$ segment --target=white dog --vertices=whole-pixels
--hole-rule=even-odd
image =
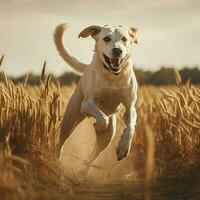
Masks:
[[[131,55],[134,44],[137,43],[136,33],[137,29],[135,28],[127,28],[120,25],[118,26],[90,26],[84,29],[78,36],[84,38],[91,36],[95,41],[95,52],[92,60],[89,65],[82,63],[74,57],[71,54],[66,48],[65,50],[62,40],[63,34],[66,28],[68,28],[68,24],[61,24],[56,28],[54,36],[56,46],[62,58],[73,68],[79,72],[83,73],[81,78],[74,93],[70,99],[61,124],[59,153],[65,141],[70,135],[78,124],[86,117],[93,117],[97,120],[94,126],[96,131],[96,144],[92,154],[88,162],[90,163],[94,161],[100,153],[104,151],[106,147],[110,144],[115,134],[116,126],[116,113],[119,109],[121,104],[125,106],[124,122],[126,126],[124,130],[116,150],[117,154],[117,159],[120,160],[127,156],[130,150],[132,138],[134,133],[137,115],[135,108],[135,104],[137,99],[137,90],[138,86],[133,69],[133,65]]]

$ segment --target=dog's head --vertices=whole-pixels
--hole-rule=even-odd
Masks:
[[[84,38],[90,36],[94,38],[96,42],[95,49],[99,58],[102,62],[102,66],[108,70],[115,75],[116,75],[120,74],[121,70],[122,70],[124,65],[129,57],[134,43],[137,43],[137,39],[136,35],[137,29],[133,27],[129,28],[124,27],[120,25],[118,26],[110,26],[106,25],[104,26],[91,26],[84,29],[79,35],[79,37],[83,37]]]

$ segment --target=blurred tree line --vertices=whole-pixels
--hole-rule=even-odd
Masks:
[[[190,68],[186,67],[179,70],[178,71],[171,67],[161,67],[160,69],[154,72],[150,71],[145,71],[141,69],[135,69],[135,73],[138,81],[140,85],[146,85],[148,84],[160,86],[158,85],[172,85],[177,83],[177,81],[178,81],[184,84],[185,83],[188,81],[189,81],[194,84],[200,84],[200,68],[198,67]]]
[[[186,67],[176,71],[175,68],[169,67],[162,67],[158,70],[153,72],[151,71],[147,71],[140,69],[134,69],[136,76],[137,79],[140,85],[148,85],[148,84],[160,86],[161,85],[172,85],[177,83],[177,79],[179,79],[178,82],[185,83],[190,80],[191,83],[196,84],[200,84],[200,68],[198,67],[194,67],[192,68]],[[76,84],[80,78],[80,76],[75,73],[71,72],[67,72],[57,77],[53,76],[53,80],[57,80],[59,81],[61,85],[71,85],[75,83]],[[32,85],[36,85],[40,84],[40,75],[29,74],[28,83],[28,84]],[[17,77],[9,77],[14,83],[18,83],[23,82],[24,78],[25,79],[26,75],[22,75],[22,76],[15,78]],[[3,78],[2,72],[0,75],[0,82],[1,80],[2,82]]]

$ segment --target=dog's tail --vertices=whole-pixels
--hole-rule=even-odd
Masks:
[[[81,62],[76,58],[72,56],[70,52],[66,49],[65,48],[63,44],[63,34],[65,30],[69,27],[69,24],[60,24],[56,29],[54,35],[54,40],[58,51],[60,55],[64,60],[65,61],[73,68],[77,71],[81,73],[83,73],[83,72],[88,65]]]

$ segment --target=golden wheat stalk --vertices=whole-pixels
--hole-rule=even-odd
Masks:
[[[175,74],[176,84],[179,85],[180,85],[182,81],[181,78],[181,77],[178,71],[176,70],[175,69]]]
[[[8,86],[8,80],[7,76],[3,70],[3,79],[6,86],[7,88]]]
[[[46,63],[46,59],[43,64],[43,66],[40,78],[41,82],[43,83],[45,79]]]
[[[23,82],[23,87],[25,88],[26,87],[29,76],[29,74],[27,74],[24,79]]]
[[[0,67],[2,64],[4,59],[4,55],[2,55],[0,61]]]

